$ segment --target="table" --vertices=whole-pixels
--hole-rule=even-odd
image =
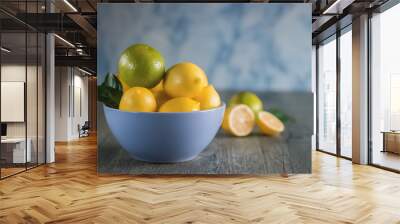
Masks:
[[[380,133],[384,134],[383,135],[383,148],[382,152],[390,152],[398,154],[400,154],[400,131],[384,131]]]
[[[311,173],[311,138],[313,131],[313,93],[301,92],[292,93],[288,92],[268,92],[266,93],[257,93],[264,102],[266,108],[279,108],[295,119],[295,122],[286,125],[286,130],[282,136],[278,138],[264,136],[257,131],[248,137],[237,138],[226,134],[221,130],[212,142],[198,157],[191,161],[179,163],[167,164],[155,164],[142,162],[131,158],[115,139],[108,127],[104,119],[104,115],[101,103],[98,103],[98,161],[97,166],[99,174],[130,174],[134,175],[151,174],[163,174],[206,175],[214,174],[219,175],[236,175],[245,174],[258,175],[296,173]],[[236,91],[231,92],[220,92],[222,99],[226,102]],[[153,140],[157,141],[156,136]]]

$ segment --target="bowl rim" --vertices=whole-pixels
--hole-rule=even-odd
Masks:
[[[157,115],[164,114],[188,114],[205,113],[210,112],[222,109],[226,107],[226,104],[223,102],[221,102],[221,105],[217,107],[205,110],[194,111],[188,112],[157,112],[159,111],[153,112],[137,112],[121,111],[121,110],[109,107],[105,104],[101,102],[103,104],[103,108],[105,108],[108,110],[110,110],[123,113],[136,114],[159,114]]]

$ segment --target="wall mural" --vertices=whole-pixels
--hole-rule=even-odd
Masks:
[[[311,92],[311,4],[220,3],[150,4],[107,4],[98,5],[98,169],[99,173],[152,174],[242,174],[311,173],[311,136],[313,132],[313,96]]]

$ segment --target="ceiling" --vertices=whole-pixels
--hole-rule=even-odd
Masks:
[[[97,16],[96,7],[97,3],[101,3],[110,2],[114,3],[165,2],[249,2],[249,0],[197,0],[193,1],[185,0],[75,0],[47,0],[47,5],[45,0],[1,0],[0,5],[0,22],[4,40],[2,43],[3,47],[7,44],[15,50],[15,54],[19,53],[24,53],[25,40],[23,37],[26,27],[29,31],[48,32],[54,32],[59,36],[55,38],[56,52],[56,65],[80,66],[95,73],[96,69],[96,40]],[[311,21],[313,29],[313,43],[317,42],[336,31],[332,27],[336,24],[338,20],[346,21],[346,17],[351,24],[351,17],[380,5],[388,0],[251,0],[251,2],[288,3],[311,3],[313,16]],[[33,43],[28,43],[28,52],[34,51],[36,47]],[[346,22],[341,22],[344,27]]]

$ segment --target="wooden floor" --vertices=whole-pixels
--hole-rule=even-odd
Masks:
[[[2,177],[6,177],[17,173],[22,172],[26,170],[25,167],[21,168],[17,167],[19,168],[7,168],[9,167],[5,168],[4,167],[2,168],[1,169],[1,173]]]
[[[348,161],[317,152],[313,153],[313,175],[295,175],[287,178],[278,176],[261,177],[241,176],[232,177],[178,176],[155,176],[145,177],[123,176],[98,176],[96,172],[96,142],[94,137],[67,144],[58,144],[55,164],[40,167],[4,180],[0,181],[0,223],[173,223],[386,223],[400,223],[400,175],[372,167],[353,165]]]

